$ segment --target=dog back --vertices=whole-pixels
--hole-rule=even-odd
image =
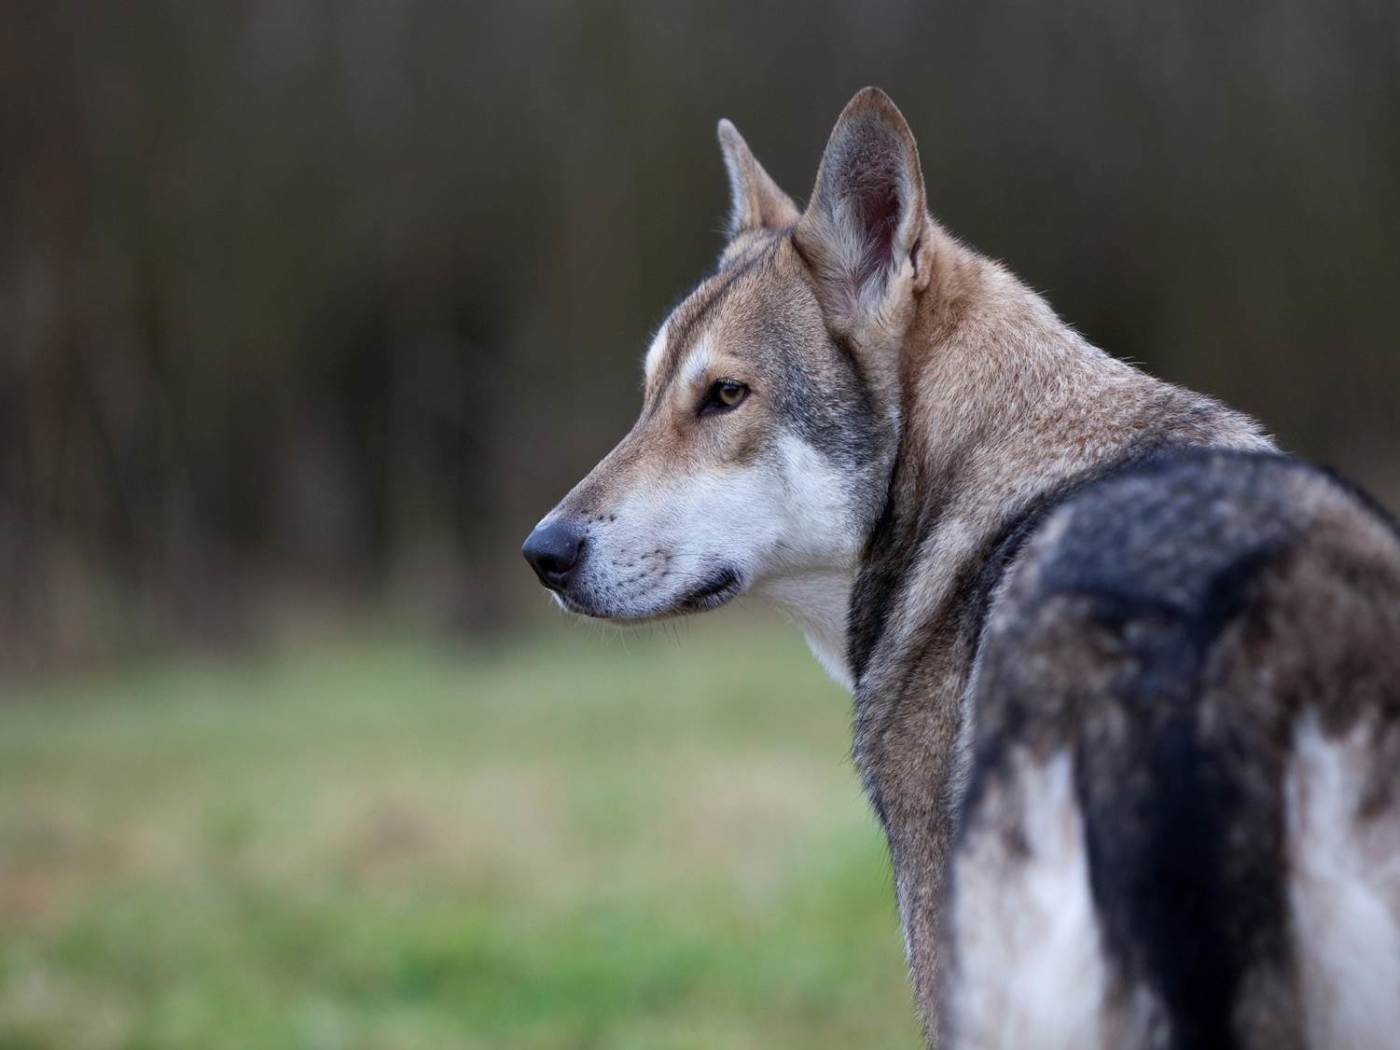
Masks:
[[[1400,532],[1362,496],[1317,468],[1278,455],[1188,450],[1155,455],[1086,485],[1046,512],[992,587],[973,676],[974,748],[954,857],[945,1006],[956,1046],[1378,1047],[1400,1041],[1400,802],[1393,783],[1400,761]]]

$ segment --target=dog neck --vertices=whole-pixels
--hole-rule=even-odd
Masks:
[[[899,583],[880,598],[878,588],[865,588],[884,605],[866,621],[879,625],[869,644],[878,651],[861,651],[861,638],[851,637],[853,675],[861,688],[874,687],[899,664],[910,635],[932,621],[957,594],[957,583],[986,555],[989,542],[1014,514],[1086,474],[1154,445],[1199,445],[1263,449],[1273,447],[1250,419],[1210,399],[1170,385],[1104,353],[1063,322],[1043,299],[999,264],[970,251],[935,227],[934,271],[900,349],[901,424],[898,459],[891,477],[885,519],[894,523],[887,533],[873,538],[859,571]],[[853,632],[861,618],[853,609]]]
[[[767,580],[757,591],[798,624],[823,669],[847,690],[874,685],[896,664],[909,634],[930,621],[1009,514],[1145,441],[1265,449],[1271,445],[1251,421],[1217,403],[1164,383],[1102,352],[1064,323],[1043,299],[998,264],[967,249],[934,226],[934,274],[899,350],[897,457],[889,480],[886,517],[899,523],[884,543],[861,543],[827,563]],[[872,560],[893,560],[876,570],[901,581],[879,618],[886,630],[877,644],[886,656],[860,651],[850,599],[858,573],[872,568]]]
[[[847,619],[856,568],[854,559],[851,564],[791,573],[767,581],[758,592],[793,621],[802,631],[812,653],[829,676],[849,692],[853,686],[847,655]]]

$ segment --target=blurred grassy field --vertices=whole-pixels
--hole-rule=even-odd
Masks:
[[[848,700],[823,677],[793,631],[734,616],[669,633],[613,635],[565,624],[545,636],[470,652],[390,639],[320,645],[251,663],[179,664],[62,686],[11,688],[0,707],[0,1047],[325,1048],[914,1048],[917,1044],[883,846],[848,761]]]

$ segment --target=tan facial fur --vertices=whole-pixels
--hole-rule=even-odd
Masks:
[[[932,241],[913,138],[886,97],[867,91],[849,106],[834,132],[805,213],[772,181],[729,121],[720,122],[719,139],[731,190],[729,237],[715,274],[700,284],[660,327],[644,358],[644,407],[631,433],[543,520],[541,526],[583,530],[577,564],[555,588],[558,603],[572,611],[624,622],[713,608],[748,590],[761,593],[796,616],[822,662],[837,679],[850,684],[845,652],[846,612],[859,556],[886,496],[900,428],[899,344],[913,318],[912,304],[929,279]],[[744,401],[727,412],[707,413],[701,408],[717,381],[743,384]],[[867,171],[865,150],[880,163]]]
[[[782,599],[812,576],[841,570],[850,577],[877,495],[869,483],[880,467],[849,453],[854,446],[869,460],[879,455],[874,442],[853,431],[870,426],[869,409],[840,402],[810,405],[806,399],[840,384],[842,361],[828,334],[802,261],[783,234],[763,228],[740,230],[745,246],[732,245],[719,271],[695,290],[660,327],[644,359],[644,404],[631,433],[544,519],[579,521],[586,532],[586,553],[577,578],[557,599],[568,610],[615,620],[637,620],[712,608],[753,587]],[[741,384],[746,394],[735,407],[717,410],[707,399],[722,380]]]

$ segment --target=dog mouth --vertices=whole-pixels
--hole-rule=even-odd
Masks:
[[[741,588],[741,581],[737,573],[727,568],[716,571],[708,577],[696,588],[683,597],[677,604],[677,611],[686,612],[706,611],[721,606],[738,594]]]
[[[610,609],[596,605],[585,597],[557,591],[553,597],[561,607],[574,614],[625,624],[638,624],[715,609],[727,603],[743,590],[743,579],[733,569],[723,568],[715,571],[702,578],[698,585],[664,607],[634,612]]]

